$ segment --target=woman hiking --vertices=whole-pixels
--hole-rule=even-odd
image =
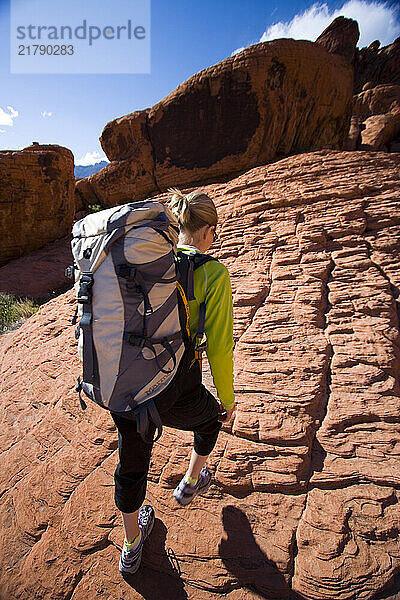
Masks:
[[[170,385],[153,399],[164,426],[194,432],[194,445],[186,474],[173,492],[174,501],[185,507],[199,494],[205,493],[210,486],[212,474],[206,466],[207,458],[215,446],[222,423],[230,420],[235,406],[233,387],[233,333],[232,294],[229,274],[225,266],[215,260],[209,260],[194,271],[194,299],[189,304],[189,324],[190,334],[193,340],[198,332],[200,305],[205,302],[206,307],[204,329],[207,341],[207,356],[220,402],[203,386],[200,362],[194,359],[194,355],[186,352]],[[134,574],[140,566],[143,545],[154,524],[154,509],[148,505],[142,506],[145,497],[152,444],[145,443],[136,428],[136,423],[115,413],[110,413],[118,430],[119,463],[115,471],[115,504],[122,514],[125,538],[119,563],[120,573]],[[175,189],[171,189],[172,196],[167,205],[178,222],[180,230],[178,251],[191,255],[204,254],[217,238],[216,229],[218,218],[213,200],[199,190],[186,195]]]

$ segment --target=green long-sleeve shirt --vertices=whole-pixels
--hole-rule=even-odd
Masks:
[[[209,362],[214,383],[219,398],[225,409],[231,409],[234,404],[233,377],[233,307],[230,277],[227,269],[222,263],[215,261],[209,261],[194,271],[194,295],[196,299],[189,302],[189,327],[192,338],[196,335],[198,327],[199,307],[202,302],[206,302],[205,334],[207,339],[207,357]],[[178,245],[178,251],[190,253],[198,250],[190,246]]]

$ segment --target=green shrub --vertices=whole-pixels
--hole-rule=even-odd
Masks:
[[[3,333],[14,326],[18,321],[29,318],[31,316],[39,310],[39,305],[29,299],[19,299],[11,294],[0,293],[0,333]]]

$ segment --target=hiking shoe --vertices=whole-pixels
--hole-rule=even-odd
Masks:
[[[140,541],[138,545],[130,550],[127,550],[124,542],[119,563],[119,571],[123,574],[134,574],[139,568],[141,560],[143,546],[144,542],[151,532],[154,524],[155,517],[153,508],[149,505],[145,505],[140,508],[138,518],[138,522],[141,533]]]
[[[194,498],[198,494],[204,494],[210,487],[212,475],[207,467],[203,467],[200,472],[198,480],[196,484],[190,484],[185,477],[183,478],[174,491],[173,496],[180,506],[187,506]]]

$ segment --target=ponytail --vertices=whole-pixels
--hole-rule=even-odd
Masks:
[[[193,233],[206,225],[212,226],[216,226],[218,222],[218,215],[214,203],[211,198],[201,191],[195,191],[188,194],[183,194],[178,188],[171,188],[168,190],[172,195],[167,205],[177,220],[182,231],[186,231]]]

